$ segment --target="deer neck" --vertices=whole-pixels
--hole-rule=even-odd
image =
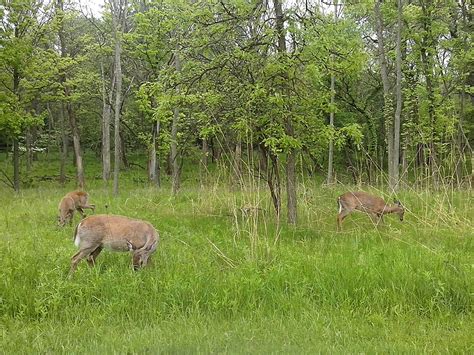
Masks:
[[[398,212],[400,208],[396,205],[385,205],[383,210],[383,214],[388,214]]]

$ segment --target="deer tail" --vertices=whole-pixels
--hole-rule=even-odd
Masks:
[[[79,227],[81,224],[81,222],[77,224],[74,231],[73,235],[73,239],[74,243],[77,247],[79,247],[80,241],[80,237],[78,235],[78,231]]]
[[[341,201],[341,197],[339,196],[337,199],[337,201],[339,209],[338,213],[341,213],[342,209],[343,209]]]

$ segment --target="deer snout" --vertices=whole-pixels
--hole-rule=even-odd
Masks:
[[[60,217],[62,216],[57,216],[57,226],[59,227],[63,227],[65,225],[65,221]]]

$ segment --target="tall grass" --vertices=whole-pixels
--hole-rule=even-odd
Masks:
[[[53,182],[31,182],[37,188],[25,189],[18,196],[5,189],[1,190],[0,223],[0,353],[42,352],[175,352],[284,352],[441,351],[472,352],[474,276],[473,264],[472,191],[431,192],[403,191],[398,196],[407,207],[404,223],[392,216],[386,216],[385,224],[376,228],[364,214],[353,214],[344,221],[344,231],[338,234],[335,227],[336,197],[348,188],[344,186],[324,187],[308,181],[300,187],[299,222],[297,227],[277,223],[264,186],[238,189],[211,180],[203,187],[190,177],[186,178],[179,196],[172,196],[167,187],[157,190],[138,180],[140,171],[126,171],[117,199],[99,180],[89,179],[88,190],[98,213],[120,214],[149,220],[161,232],[161,242],[149,268],[134,273],[130,266],[130,256],[123,253],[102,252],[94,269],[82,262],[72,280],[66,278],[71,256],[76,252],[72,240],[73,227],[59,228],[55,225],[57,202],[72,186],[60,188]]]

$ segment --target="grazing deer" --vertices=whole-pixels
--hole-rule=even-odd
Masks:
[[[67,223],[72,223],[73,215],[76,210],[81,214],[82,218],[86,218],[83,209],[90,209],[95,210],[95,205],[88,204],[88,193],[81,191],[73,191],[65,195],[61,200],[58,207],[59,212],[58,221],[58,226],[63,226]]]
[[[338,231],[342,229],[342,222],[344,218],[355,210],[367,213],[375,224],[380,220],[383,220],[383,214],[396,213],[399,215],[400,221],[403,221],[404,211],[404,207],[398,200],[392,205],[388,205],[382,198],[371,195],[365,192],[348,192],[338,197],[339,212],[337,218]]]
[[[103,248],[109,249],[114,251],[131,252],[132,256],[133,267],[135,270],[146,265],[150,256],[156,249],[159,239],[159,234],[149,222],[116,215],[93,215],[84,219],[77,225],[74,235],[74,243],[80,250],[72,257],[71,262],[70,276],[74,273],[78,264],[82,259],[87,257],[87,261],[90,266],[95,265],[95,261]]]

